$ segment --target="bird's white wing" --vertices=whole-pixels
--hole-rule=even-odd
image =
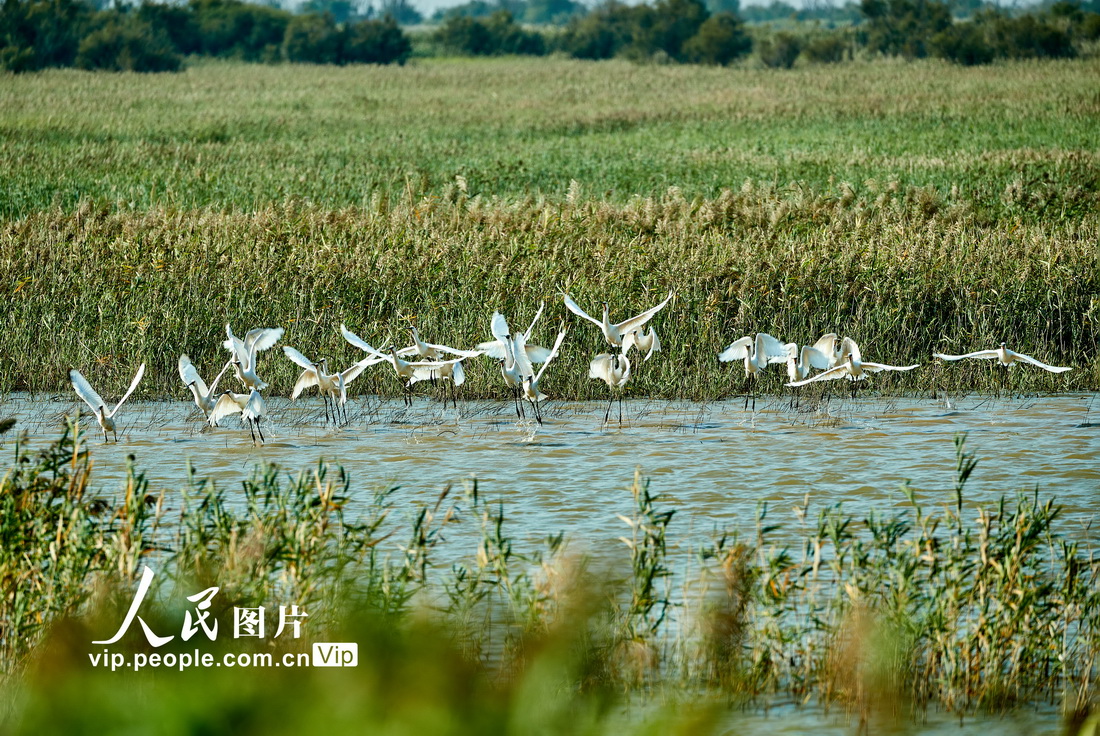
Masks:
[[[536,385],[540,380],[552,360],[558,353],[560,347],[566,335],[566,330],[562,328],[557,337],[554,346],[544,362],[535,379]]]
[[[461,358],[470,358],[477,357],[483,353],[479,350],[462,350],[439,344],[424,343],[430,348],[443,352],[458,356]]]
[[[74,369],[70,371],[70,379],[76,392],[80,398],[84,400],[94,412],[98,413],[101,407],[105,409],[105,403],[95,390],[91,386],[78,370]]]
[[[510,360],[510,352],[507,350],[505,342],[498,341],[492,341],[480,343],[476,346],[478,351],[496,360]]]
[[[562,293],[565,306],[573,313],[597,325],[602,329],[603,327],[603,322],[592,317],[583,311],[568,294]]]
[[[526,349],[526,336],[522,333],[516,333],[512,340],[514,358],[518,372],[521,377],[529,377],[534,375],[534,370],[532,362]]]
[[[540,302],[540,306],[529,326],[527,331],[524,333],[527,337],[533,334],[533,330],[537,322],[542,314],[545,305],[545,301]]]
[[[785,363],[788,356],[787,350],[783,343],[773,336],[767,333],[757,333],[755,343],[757,354],[765,356],[768,363]]]
[[[863,362],[861,367],[865,372],[874,373],[885,371],[907,371],[912,370],[919,366],[919,364],[915,364],[907,366],[894,366],[869,362]]]
[[[301,353],[291,346],[283,346],[283,352],[290,360],[306,370],[311,370],[316,371],[317,367],[315,363],[307,358]]]
[[[829,357],[830,361],[836,352],[836,345],[839,340],[839,336],[835,333],[827,333],[818,339],[814,344],[812,348]]]
[[[232,354],[232,356],[243,364],[247,362],[247,349],[244,343],[233,335],[230,324],[227,322],[226,327],[227,340],[221,344]]]
[[[465,381],[464,369],[461,362],[456,362],[453,367],[452,372],[452,381],[456,387],[462,385]]]
[[[610,373],[611,373],[612,357],[610,354],[599,354],[590,362],[589,378],[602,380],[610,384],[611,380]]]
[[[813,382],[838,379],[846,376],[850,376],[847,364],[845,363],[825,371],[814,376],[801,381],[789,382],[785,385],[792,387],[802,386]]]
[[[1028,363],[1053,373],[1062,373],[1071,370],[1071,367],[1057,367],[1048,365],[1030,356],[1010,351],[1019,360]]]
[[[213,395],[220,380],[230,367],[233,362],[227,362],[204,393],[204,395],[208,397]]]
[[[506,342],[510,337],[510,329],[505,317],[499,312],[494,311],[491,320],[491,332],[498,342]]]
[[[801,353],[801,362],[803,366],[811,366],[816,369],[823,370],[830,368],[832,351],[826,353],[818,348],[809,346],[803,346]]]
[[[719,354],[718,359],[722,362],[730,362],[740,360],[744,360],[748,355],[749,348],[753,343],[753,339],[750,335],[739,339],[730,344],[726,349]]]
[[[625,352],[618,356],[620,371],[620,377],[616,384],[618,387],[624,386],[630,376],[631,364],[628,357]]]
[[[209,396],[209,390],[207,386],[203,381],[187,355],[183,354],[179,357],[178,366],[179,374],[185,386],[189,386],[193,384],[202,396]]]
[[[127,391],[119,401],[109,415],[113,418],[117,412],[135,390],[136,389],[144,374],[145,370],[145,365],[143,362],[139,367]]]
[[[441,376],[441,368],[442,364],[438,363],[433,364],[426,363],[415,365],[412,369],[411,377],[408,382],[410,386],[421,381],[432,380],[430,381],[438,380]]]
[[[524,350],[528,361],[533,364],[545,363],[551,355],[551,350],[547,348],[530,344],[525,344]]]
[[[358,362],[344,371],[340,374],[345,385],[349,384],[357,378],[366,368],[385,361],[385,358],[368,357]]]
[[[318,372],[312,368],[308,368],[302,372],[295,384],[290,398],[294,400],[305,390],[319,384],[319,379]]]
[[[999,354],[999,350],[993,349],[989,350],[980,351],[959,355],[951,355],[939,353],[933,353],[933,357],[949,361],[956,361],[969,358],[984,359],[988,359],[997,358]]]
[[[266,405],[261,395],[258,390],[254,389],[251,392],[247,401],[241,410],[243,419],[260,419],[266,412]]]
[[[624,353],[632,349],[641,349],[638,345],[638,331],[633,331],[626,334],[623,339],[622,348]]]
[[[656,306],[651,308],[640,314],[614,325],[614,329],[621,334],[625,334],[631,332],[640,328],[644,325],[655,315],[666,306],[673,296],[671,290],[666,299]]]
[[[216,427],[221,419],[232,414],[239,413],[242,411],[242,407],[235,399],[231,393],[225,392],[218,400],[211,411],[207,421],[210,425]]]
[[[647,361],[652,354],[661,350],[661,343],[654,328],[651,327],[649,331],[649,336],[651,339],[651,346],[645,357]]]
[[[377,350],[341,324],[340,329],[342,335],[347,342],[353,346],[383,360],[393,363],[392,356],[385,355]]]
[[[858,345],[852,338],[845,336],[842,341],[841,353],[839,357],[840,360],[844,360],[847,356],[851,355],[853,359],[853,362],[858,363],[862,362],[861,353]]]
[[[249,331],[246,335],[244,341],[245,346],[249,352],[253,356],[257,353],[271,348],[281,338],[284,333],[284,328],[278,327],[276,328],[260,328]]]

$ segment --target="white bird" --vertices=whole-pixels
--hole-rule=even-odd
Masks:
[[[111,411],[107,412],[106,404],[77,369],[70,370],[70,379],[75,390],[79,397],[85,401],[92,410],[103,432],[105,443],[108,431],[112,432],[117,443],[117,430],[115,418],[120,408],[134,391],[145,373],[145,364],[141,363],[127,391]]]
[[[502,375],[512,394],[518,418],[524,417],[520,397],[523,392],[524,379],[534,375],[533,365],[547,362],[552,351],[540,346],[527,344],[527,340],[543,311],[545,303],[541,303],[537,312],[526,332],[512,334],[506,319],[500,312],[494,312],[491,321],[491,331],[496,340],[480,343],[476,348],[500,362]]]
[[[640,353],[645,353],[644,360],[648,360],[652,354],[661,350],[661,345],[656,333],[655,329],[651,327],[648,332],[643,329],[635,330],[629,333],[624,337],[623,344],[624,352],[627,354],[632,347],[636,347]]]
[[[920,364],[915,364],[907,366],[896,366],[862,361],[861,354],[858,346],[852,338],[844,337],[842,351],[845,357],[838,365],[814,376],[800,381],[788,382],[787,386],[795,387],[819,381],[847,378],[852,381],[861,381],[869,374],[885,371],[907,371],[915,369]]]
[[[1071,370],[1071,367],[1058,367],[1045,364],[1027,355],[1015,352],[1006,348],[1006,343],[1002,342],[999,348],[974,352],[962,355],[950,355],[938,353],[933,353],[934,357],[949,361],[955,361],[968,358],[983,359],[997,359],[1001,365],[1010,367],[1018,362],[1028,363],[1053,373],[1061,373]]]
[[[560,330],[551,353],[543,364],[537,375],[525,377],[522,382],[522,391],[527,401],[533,404],[537,422],[542,425],[542,419],[540,403],[548,398],[541,392],[539,386],[542,377],[553,358],[556,357],[567,332],[564,328]]]
[[[631,375],[631,364],[626,354],[613,353],[609,354],[598,354],[590,363],[589,378],[603,380],[612,390],[611,399],[605,413],[605,423],[609,420],[610,410],[615,398],[615,390],[624,388]],[[619,390],[619,423],[622,424],[622,391]]]
[[[833,366],[831,356],[812,346],[803,346],[800,351],[797,343],[789,343],[784,346],[787,351],[787,365],[789,380],[793,382],[808,378],[812,369],[825,370]]]
[[[656,306],[636,316],[615,324],[610,322],[608,302],[604,302],[603,316],[602,320],[598,320],[585,313],[568,294],[562,293],[565,306],[575,314],[595,324],[601,331],[608,343],[616,347],[623,347],[626,335],[639,330],[670,301],[673,295],[670,291],[666,299]]]
[[[839,336],[835,333],[827,333],[817,340],[812,347],[824,355],[828,358],[828,364],[825,368],[832,368],[844,358],[843,354],[843,342]]]
[[[491,322],[491,331],[496,339],[478,344],[476,348],[479,352],[497,360],[510,361],[516,359],[510,342],[513,336],[506,320],[500,312],[494,312]],[[543,301],[526,331],[522,333],[525,341],[525,357],[533,364],[540,364],[546,361],[551,351],[544,347],[526,343],[533,331],[534,327],[542,313],[545,304]]]
[[[255,363],[257,353],[271,348],[283,336],[284,328],[260,328],[251,330],[247,332],[243,341],[233,335],[230,325],[226,324],[227,340],[223,342],[223,347],[230,351],[232,357],[231,361],[237,378],[249,389],[263,390],[268,384],[257,376]]]
[[[418,354],[422,359],[434,361],[442,359],[445,353],[465,358],[476,357],[483,353],[479,350],[462,350],[439,344],[427,343],[421,339],[416,326],[410,326],[409,330],[414,341],[414,346],[397,351],[399,355]]]
[[[304,369],[295,384],[290,398],[294,400],[306,389],[317,386],[324,400],[326,413],[326,421],[328,420],[331,400],[331,414],[334,425],[339,423],[338,411],[341,407],[344,411],[343,422],[347,423],[346,410],[347,396],[346,387],[361,374],[365,368],[385,360],[381,357],[368,357],[356,363],[342,372],[328,373],[327,360],[323,359],[318,363],[314,363],[293,347],[283,346],[284,354],[292,361]]]
[[[452,397],[454,397],[454,387],[463,384],[465,379],[461,362],[466,358],[461,358],[445,361],[406,361],[400,357],[396,348],[390,346],[388,355],[374,348],[348,329],[342,324],[340,330],[346,341],[374,357],[390,363],[398,377],[406,380],[404,396],[406,405],[411,405],[412,400],[410,389],[415,383],[426,380],[434,381],[444,379],[452,381]]]
[[[240,394],[228,391],[224,392],[216,403],[207,420],[211,427],[217,427],[221,419],[232,414],[241,413],[241,424],[248,423],[253,443],[256,444],[256,435],[259,435],[261,444],[266,442],[260,426],[261,419],[267,412],[266,405],[261,396],[258,389],[253,388],[249,394]]]
[[[216,402],[216,390],[218,382],[232,364],[228,361],[209,386],[203,381],[187,355],[182,353],[178,362],[178,370],[183,383],[191,390],[196,404],[203,413],[204,417],[209,415]]]
[[[786,347],[776,338],[766,333],[756,333],[755,337],[747,336],[740,338],[732,343],[719,354],[718,359],[722,362],[729,362],[743,360],[746,377],[750,379],[758,377],[760,373],[764,372],[769,364],[786,362],[788,355]],[[755,411],[755,388],[745,396],[745,408],[748,408],[750,394],[752,399],[753,411]]]

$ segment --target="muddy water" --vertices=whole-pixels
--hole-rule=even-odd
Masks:
[[[851,512],[886,511],[905,503],[898,485],[907,480],[923,505],[942,505],[953,500],[954,435],[968,433],[967,447],[980,461],[966,492],[968,503],[991,503],[1004,493],[1036,489],[1064,505],[1063,529],[1070,534],[1089,535],[1086,526],[1100,508],[1100,401],[1096,393],[1017,398],[966,396],[935,399],[836,399],[811,409],[792,409],[785,399],[758,399],[755,412],[746,411],[741,399],[705,404],[626,401],[620,426],[616,407],[606,425],[603,403],[560,403],[546,408],[544,425],[517,419],[511,402],[460,402],[457,409],[423,398],[407,410],[402,403],[364,397],[349,403],[349,425],[337,430],[325,426],[320,401],[270,399],[266,446],[253,447],[247,430],[231,417],[224,428],[207,430],[192,403],[138,401],[124,408],[119,443],[103,444],[93,419],[88,433],[98,487],[105,494],[121,487],[128,455],[135,454],[154,491],[166,490],[168,508],[176,506],[188,464],[232,490],[263,460],[293,471],[311,466],[322,457],[348,469],[356,499],[364,504],[380,486],[398,485],[398,510],[433,501],[442,487],[478,478],[483,495],[504,501],[508,526],[518,539],[535,540],[563,530],[574,545],[586,547],[611,543],[626,530],[615,514],[630,514],[629,484],[637,466],[679,511],[669,535],[677,542],[695,542],[713,528],[751,528],[758,502],[766,500],[793,534],[799,531],[790,508],[809,494],[814,506],[843,502]],[[65,416],[78,408],[74,397],[35,398],[13,394],[0,403],[0,416],[14,415],[35,444],[53,441]]]
[[[793,543],[803,530],[790,510],[809,493],[815,507],[842,502],[851,513],[887,512],[905,503],[898,485],[907,480],[924,506],[953,504],[954,436],[968,432],[967,447],[980,461],[967,490],[967,504],[993,504],[1001,495],[1037,489],[1042,497],[1055,497],[1065,508],[1060,528],[1071,537],[1096,539],[1090,523],[1100,509],[1100,394],[1068,394],[1025,398],[954,397],[937,399],[837,400],[809,409],[794,410],[784,399],[759,399],[755,412],[747,412],[741,400],[704,404],[631,401],[624,403],[623,422],[604,423],[604,403],[560,403],[547,408],[544,425],[517,420],[511,402],[461,402],[456,410],[422,398],[407,410],[402,403],[360,398],[349,405],[350,424],[338,430],[324,427],[320,403],[271,399],[266,445],[256,448],[234,418],[223,429],[206,429],[192,404],[180,402],[133,403],[123,411],[120,442],[102,444],[93,421],[88,434],[95,467],[96,488],[106,495],[122,487],[128,455],[135,454],[154,491],[164,491],[170,520],[189,465],[229,490],[229,501],[258,462],[276,462],[289,471],[311,467],[322,457],[348,469],[356,501],[364,508],[377,488],[399,485],[393,519],[404,528],[394,537],[404,539],[416,505],[433,502],[442,487],[477,478],[486,497],[503,500],[509,530],[527,550],[549,534],[564,531],[572,549],[627,558],[618,537],[628,531],[616,515],[631,513],[630,481],[637,466],[678,511],[670,530],[671,554],[685,560],[687,551],[715,528],[751,530],[758,502],[768,501],[783,534]],[[732,716],[731,732],[753,734],[852,733],[855,727],[845,717],[792,706]],[[1058,713],[1049,709],[1005,719],[981,717],[961,723],[949,715],[931,713],[928,721],[908,730],[919,734],[1056,734],[1063,730]],[[46,398],[15,395],[0,401],[0,417],[14,415],[33,445],[54,441],[67,413],[78,409],[72,396]],[[470,560],[476,547],[476,525],[467,523],[454,530],[437,558],[445,577],[447,557]],[[7,434],[0,451],[10,453],[13,434]]]

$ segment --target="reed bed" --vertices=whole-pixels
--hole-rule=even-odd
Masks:
[[[0,283],[7,289],[7,328],[0,336],[0,390],[68,391],[67,371],[76,366],[105,394],[122,391],[140,360],[150,366],[139,397],[187,396],[175,373],[177,356],[186,352],[208,379],[228,356],[220,346],[227,321],[240,334],[251,327],[284,325],[284,342],[337,367],[362,357],[339,337],[342,322],[377,347],[408,344],[407,326],[415,323],[426,338],[464,348],[490,338],[489,317],[499,309],[521,330],[544,299],[549,306],[533,341],[550,346],[560,320],[571,328],[561,358],[549,369],[543,391],[563,400],[604,397],[607,387],[587,379],[588,360],[607,349],[595,328],[565,312],[559,293],[566,290],[595,315],[605,299],[619,320],[649,307],[673,289],[677,297],[654,321],[665,351],[635,368],[631,395],[701,399],[725,396],[746,389],[741,366],[719,364],[715,356],[729,341],[759,331],[807,344],[829,330],[855,337],[867,359],[896,364],[925,363],[910,375],[878,376],[867,383],[887,393],[968,389],[1021,391],[1094,390],[1100,385],[1100,250],[1100,219],[1093,215],[1053,222],[982,220],[968,202],[930,190],[869,182],[818,193],[802,188],[747,184],[711,199],[686,197],[677,189],[620,204],[589,198],[577,183],[562,201],[485,199],[453,187],[443,196],[377,197],[369,207],[337,210],[298,201],[249,213],[156,208],[138,213],[86,202],[76,211],[51,210],[0,223]],[[1014,349],[1075,370],[1059,376],[1019,367],[1007,373],[989,361],[944,365],[932,363],[932,350],[955,353],[994,347],[1004,339]],[[505,396],[496,365],[483,358],[469,361],[462,397]],[[260,357],[260,371],[279,394],[289,392],[298,370],[275,350]],[[380,365],[353,384],[354,391],[391,395],[401,391],[395,376]],[[780,393],[783,370],[776,370],[760,388]]]
[[[1053,702],[1076,724],[1095,706],[1100,649],[1100,564],[1088,540],[1060,529],[1058,505],[1037,491],[1005,495],[993,506],[974,506],[966,498],[978,462],[957,439],[955,481],[941,508],[922,507],[904,486],[892,511],[855,518],[839,505],[816,510],[809,497],[792,512],[803,541],[800,548],[776,544],[776,512],[761,506],[754,526],[689,541],[690,561],[669,552],[677,543],[676,512],[639,472],[615,504],[624,533],[619,549],[576,554],[566,533],[551,535],[540,549],[522,549],[510,535],[506,508],[474,484],[445,488],[431,504],[398,515],[399,488],[361,492],[338,467],[322,464],[292,476],[266,465],[233,492],[196,477],[181,493],[177,518],[168,523],[165,497],[149,495],[136,463],[117,502],[92,491],[94,470],[81,438],[70,431],[33,458],[18,448],[3,481],[0,559],[0,647],[5,731],[74,728],[111,718],[128,725],[163,714],[214,730],[268,727],[282,733],[310,720],[342,731],[373,724],[401,732],[434,724],[444,733],[621,732],[624,696],[665,732],[714,732],[731,722],[729,707],[790,702],[837,708],[865,724],[912,723],[931,711],[999,713]],[[207,670],[129,674],[88,668],[89,642],[116,628],[131,601],[141,565],[156,566],[158,583],[141,612],[154,631],[170,631],[180,620],[182,598],[208,586],[220,587],[211,614],[226,618],[231,608],[299,604],[310,613],[304,640],[232,645],[244,651],[302,652],[314,641],[358,641],[361,662],[355,670],[237,672]],[[473,531],[474,549],[448,569],[438,561],[439,544],[458,525]],[[150,651],[137,630],[112,649],[131,654]],[[365,503],[354,519],[345,510],[352,496]],[[195,644],[176,643],[161,652],[190,650]]]

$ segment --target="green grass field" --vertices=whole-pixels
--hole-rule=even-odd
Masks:
[[[405,67],[247,66],[201,62],[179,75],[102,75],[68,70],[5,78],[0,86],[0,165],[7,179],[0,193],[0,214],[19,215],[57,205],[71,210],[83,197],[140,210],[152,205],[252,209],[298,197],[332,208],[365,204],[376,194],[397,194],[409,187],[426,196],[442,196],[461,174],[474,194],[514,198],[532,195],[562,199],[572,179],[581,183],[588,195],[622,202],[635,195],[657,195],[676,185],[689,197],[711,197],[749,180],[827,191],[846,181],[859,188],[867,179],[949,191],[991,213],[1059,220],[1096,208],[1097,172],[1100,61],[1010,64],[970,69],[939,63],[867,63],[814,67],[782,72],[512,58],[488,60],[424,60]]]
[[[411,320],[432,340],[467,346],[489,338],[488,318],[496,308],[523,325],[543,298],[552,305],[536,342],[552,343],[563,288],[593,311],[607,298],[614,316],[634,314],[675,289],[678,299],[656,322],[667,352],[641,369],[630,390],[639,395],[702,398],[727,395],[744,387],[740,367],[719,366],[714,357],[730,340],[759,330],[806,344],[828,330],[856,337],[869,361],[929,363],[931,351],[962,352],[1000,343],[1076,370],[1060,376],[1017,370],[1010,387],[1021,390],[1097,389],[1100,331],[1097,61],[1022,63],[967,69],[936,63],[865,63],[777,72],[547,60],[428,60],[403,68],[197,65],[180,75],[140,76],[58,71],[2,79],[1,91],[0,286],[9,297],[9,328],[0,338],[0,389],[66,390],[69,367],[123,387],[140,359],[151,363],[144,396],[176,395],[175,357],[187,351],[205,373],[225,358],[217,343],[227,320],[239,331],[262,325],[287,326],[286,343],[338,363],[355,356],[336,333],[342,321],[375,345],[404,341]],[[605,348],[594,329],[569,316],[573,328],[554,382],[556,399],[603,397],[605,389],[586,379],[587,360]],[[876,381],[890,391],[1001,387],[1000,374],[983,365],[925,368],[910,376]],[[496,367],[485,360],[470,369],[467,396],[501,394]],[[289,392],[295,370],[286,360],[267,358],[276,392]],[[359,390],[393,392],[398,382],[380,372],[357,384]],[[777,374],[765,390],[782,390]]]

